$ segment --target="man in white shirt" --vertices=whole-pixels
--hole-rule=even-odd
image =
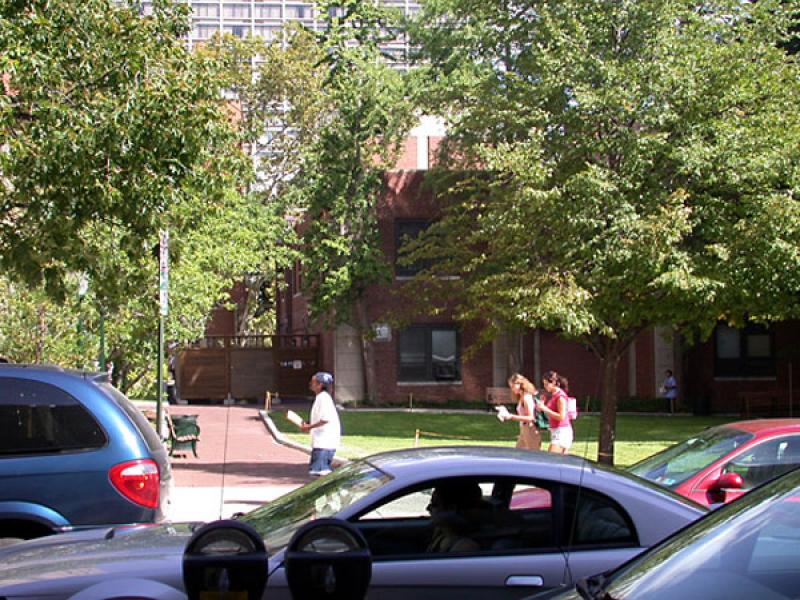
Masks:
[[[312,451],[310,460],[309,473],[314,476],[320,476],[330,473],[332,469],[332,461],[341,441],[341,429],[339,417],[330,392],[333,381],[333,377],[330,373],[318,372],[311,378],[309,387],[315,394],[315,399],[312,406],[308,423],[301,424],[302,431],[311,431],[311,441]]]

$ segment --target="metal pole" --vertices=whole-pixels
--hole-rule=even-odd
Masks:
[[[156,421],[158,434],[162,436],[162,409],[163,383],[163,357],[164,335],[164,317],[160,314],[159,319],[158,335],[157,380],[156,415]]]
[[[165,318],[168,313],[168,272],[169,268],[168,261],[169,235],[167,230],[161,230],[159,236],[159,316],[157,378],[156,417],[158,434],[163,437],[164,428],[162,424],[162,403],[164,388],[164,334]]]

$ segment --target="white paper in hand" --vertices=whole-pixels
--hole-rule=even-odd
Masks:
[[[287,419],[298,427],[302,426],[303,420],[296,412],[289,409],[286,414]]]
[[[507,411],[506,407],[501,405],[501,406],[494,407],[497,412],[497,417],[500,421],[504,421],[508,418],[509,414],[508,409]]]

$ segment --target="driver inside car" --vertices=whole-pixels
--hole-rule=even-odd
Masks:
[[[472,536],[482,525],[481,513],[484,506],[482,491],[477,482],[464,480],[452,480],[442,482],[436,486],[427,509],[431,515],[434,528],[432,537],[427,549],[428,552],[470,552],[480,550],[480,545]]]

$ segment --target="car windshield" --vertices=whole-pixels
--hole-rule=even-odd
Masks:
[[[796,598],[800,583],[800,502],[800,471],[795,471],[759,488],[733,503],[718,510],[619,569],[591,596],[619,600],[645,598],[649,600],[670,600],[683,597],[740,599],[763,598]]]
[[[710,465],[721,457],[736,449],[752,438],[753,434],[733,428],[712,428],[641,461],[628,468],[629,472],[668,488],[673,489],[694,474]]]
[[[338,469],[332,473],[283,496],[241,517],[240,520],[254,527],[264,539],[270,555],[282,550],[289,542],[294,532],[306,523],[318,519],[332,517],[389,482],[393,478],[365,461],[356,461]]]

